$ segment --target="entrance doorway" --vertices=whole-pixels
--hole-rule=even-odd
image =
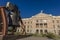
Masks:
[[[39,30],[37,28],[36,33],[39,33]]]

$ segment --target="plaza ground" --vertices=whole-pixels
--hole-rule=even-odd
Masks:
[[[16,40],[55,40],[53,39],[49,39],[45,37],[33,37],[32,36],[28,37],[19,39]]]

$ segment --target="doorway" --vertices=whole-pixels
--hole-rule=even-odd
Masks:
[[[36,33],[39,33],[39,30],[37,28]]]

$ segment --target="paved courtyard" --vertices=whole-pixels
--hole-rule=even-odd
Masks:
[[[41,37],[25,37],[27,38],[16,39],[19,40],[52,40],[54,39],[50,39]]]

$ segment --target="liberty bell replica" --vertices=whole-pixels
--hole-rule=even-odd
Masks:
[[[22,32],[24,34],[25,33],[25,28],[24,28],[24,25],[22,21],[21,16],[20,16],[20,11],[18,10],[18,7],[16,5],[12,4],[13,3],[7,2],[6,7],[4,6],[3,7],[0,7],[0,34],[2,34],[2,35],[7,35],[7,33],[10,28],[11,32],[13,32],[11,34],[14,34],[14,31],[16,31],[16,29],[17,27],[21,27],[23,30]],[[20,21],[21,25],[19,24]],[[22,25],[22,26],[21,26]]]

